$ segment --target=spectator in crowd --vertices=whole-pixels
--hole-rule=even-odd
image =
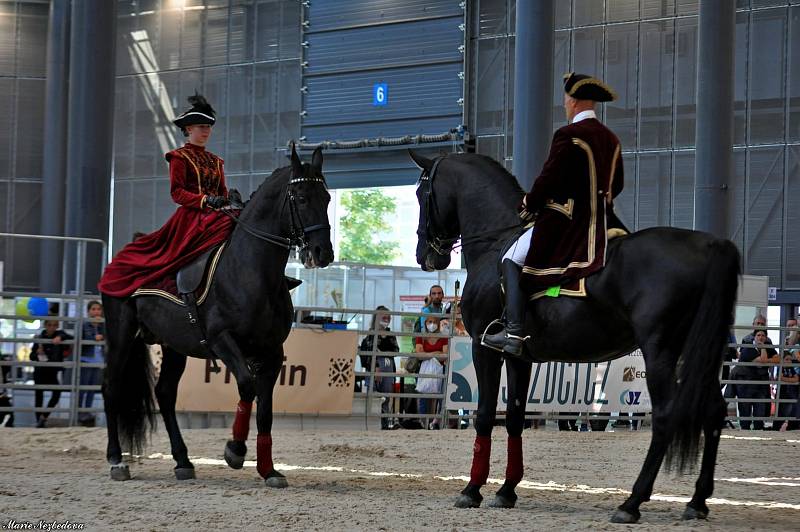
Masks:
[[[400,351],[396,336],[377,334],[377,348],[375,348],[375,340],[376,334],[368,334],[361,342],[360,348],[361,352],[388,352],[395,353]],[[391,316],[387,314],[380,313],[379,311],[390,311],[387,307],[381,305],[376,308],[376,312],[373,316],[370,330],[390,331]],[[396,368],[394,356],[375,356],[375,371],[385,373],[396,373]],[[394,393],[395,377],[376,377],[374,390],[383,393]],[[388,397],[382,397],[381,414],[387,414],[392,413],[392,400]],[[373,368],[372,356],[361,354],[361,364],[367,372]],[[381,417],[381,429],[386,430],[391,427],[396,428],[390,421],[389,417]],[[367,378],[368,383],[372,380]]]
[[[443,288],[439,285],[432,285],[429,291],[429,295],[426,299],[426,303],[420,312],[434,314],[444,314],[444,309],[443,305],[444,293]],[[425,317],[421,315],[419,322],[419,328],[414,330],[420,332],[424,332],[425,328]]]
[[[794,331],[786,331],[785,336],[785,346],[794,348],[787,350],[793,354],[796,360],[800,360],[797,355],[800,355],[800,330],[796,330]],[[798,320],[794,318],[790,318],[786,323],[786,328],[798,328]]]
[[[63,362],[69,354],[69,346],[64,344],[64,340],[70,340],[74,338],[60,329],[58,321],[54,320],[44,320],[45,328],[36,338],[53,341],[50,343],[33,343],[30,357],[31,361],[44,362]],[[56,367],[35,366],[33,376],[35,385],[59,385],[58,373],[64,368]],[[58,404],[61,394],[61,390],[51,390],[51,396],[46,408],[53,408]],[[37,427],[42,428],[46,426],[49,413],[36,412]],[[45,389],[35,389],[35,405],[37,409],[42,407]]]
[[[416,353],[421,353],[438,355],[423,360],[419,370],[419,374],[431,374],[444,375],[444,364],[448,347],[448,339],[431,337],[427,336],[415,338]],[[432,394],[440,394],[442,390],[442,379],[436,378],[418,378],[416,389],[417,393]],[[419,414],[433,414],[438,411],[436,399],[430,398],[419,399]],[[440,333],[440,317],[431,315],[425,317],[425,331],[431,335]],[[429,429],[440,429],[438,420],[433,419],[428,426]]]
[[[738,402],[739,417],[767,417],[769,410],[768,406],[770,401],[769,370],[768,364],[776,364],[780,361],[777,352],[771,345],[765,329],[755,329],[753,333],[742,340],[742,344],[752,344],[752,347],[742,347],[739,356],[739,362],[756,362],[763,366],[737,366],[734,376],[735,380],[750,381],[763,381],[763,384],[736,384],[736,394],[739,399],[761,399],[757,402]],[[754,420],[752,425],[755,430],[764,430],[764,420]],[[750,430],[751,420],[740,420],[740,427],[745,430]],[[757,316],[755,323],[761,323]]]
[[[89,319],[83,322],[82,339],[97,342],[103,342],[105,338],[105,325],[103,321],[103,306],[98,300],[92,300],[87,305],[87,311]],[[100,345],[83,345],[81,351],[81,363],[104,363],[104,347]],[[80,386],[97,385],[101,384],[101,368],[82,366],[80,370]],[[79,408],[92,408],[95,392],[88,390],[79,392]],[[95,426],[95,416],[88,412],[79,412],[78,417],[80,424],[86,426]]]
[[[798,396],[798,382],[800,382],[800,373],[797,368],[790,367],[794,360],[792,354],[788,352],[784,352],[783,359],[784,366],[780,369],[780,373],[778,377],[779,384],[777,396],[779,400],[791,400],[788,403],[778,402],[778,417],[795,417],[795,412]],[[797,419],[790,420],[779,420],[772,425],[774,430],[797,430]]]
[[[10,427],[14,426],[14,412],[0,412],[0,426]],[[8,389],[2,388],[4,389],[0,389],[0,407],[11,407],[12,403]],[[11,366],[2,366],[0,369],[0,383],[6,384],[11,382],[10,376],[11,370]],[[0,360],[4,361],[12,359],[10,356],[0,353]],[[2,340],[2,335],[0,332],[0,340]]]
[[[469,335],[465,328],[462,317],[462,305],[460,299],[457,304],[456,310],[455,321],[451,328],[453,332],[453,336],[469,336]],[[445,308],[444,313],[447,317],[451,314],[452,310],[452,303],[448,303]]]

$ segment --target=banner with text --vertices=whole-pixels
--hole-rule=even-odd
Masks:
[[[610,362],[590,363],[551,362],[533,364],[530,387],[527,395],[528,411],[548,412],[552,411],[561,412],[645,412],[651,410],[651,402],[647,391],[644,361],[641,351],[637,350],[633,353]],[[460,409],[473,410],[477,409],[478,395],[477,379],[472,359],[472,340],[467,337],[453,337],[450,344],[450,359],[446,405],[447,409]],[[503,369],[497,407],[498,411],[505,411],[507,406],[507,376]]]
[[[293,329],[284,345],[284,361],[273,393],[273,412],[299,414],[351,414],[354,384],[353,368],[357,342],[357,333],[349,331],[326,331],[315,329]],[[176,408],[180,411],[219,412],[234,412],[239,396],[235,379],[230,371],[221,363],[221,373],[213,373],[210,361],[189,357],[186,369],[180,383]]]

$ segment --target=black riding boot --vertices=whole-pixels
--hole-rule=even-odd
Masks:
[[[519,287],[521,268],[510,259],[505,259],[501,265],[503,284],[505,290],[506,310],[506,325],[505,329],[495,334],[484,336],[482,344],[516,357],[522,357],[523,348],[525,340],[523,327],[527,300],[526,294]]]

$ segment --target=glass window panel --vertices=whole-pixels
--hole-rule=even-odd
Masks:
[[[10,222],[9,215],[11,212],[11,196],[9,191],[10,183],[2,180],[0,180],[0,232],[10,232]],[[5,251],[10,239],[4,239],[5,241],[0,247],[0,261],[4,260]]]
[[[132,16],[130,12],[123,12],[123,6],[118,7],[117,26],[116,57],[116,76],[128,75],[134,72],[134,68],[131,57],[133,41],[131,32],[135,30],[136,17]]]
[[[605,82],[617,92],[617,100],[605,104],[605,121],[609,128],[613,130],[619,138],[623,146],[636,147],[637,72],[638,54],[639,47],[638,38],[639,27],[638,23],[632,23],[609,26],[606,33],[605,74]]]
[[[42,167],[45,89],[45,80],[18,79],[17,105],[16,160],[16,177],[41,179]]]
[[[255,65],[254,104],[254,121],[252,145],[253,153],[253,170],[272,171],[274,156],[273,151],[276,145],[277,125],[277,111],[275,103],[277,99],[278,75],[278,63],[261,63]]]
[[[622,192],[614,199],[614,212],[628,229],[633,230],[636,226],[635,220],[636,206],[636,188],[637,163],[635,153],[622,153],[622,160],[624,165],[625,181],[625,186]]]
[[[564,98],[563,79],[563,75],[569,71],[569,58],[570,36],[569,32],[565,31],[556,31],[554,41],[553,103],[552,117],[554,130],[566,124],[566,121],[563,104]]]
[[[279,57],[282,59],[298,58],[301,56],[300,47],[300,23],[302,3],[294,1],[280,1],[280,8],[281,17],[280,28],[280,46]]]
[[[133,232],[143,232],[148,233],[153,231],[160,224],[156,224],[155,219],[155,199],[156,195],[155,184],[155,180],[150,179],[132,181],[131,200],[133,208]],[[132,235],[127,238],[131,239]]]
[[[18,25],[19,39],[17,54],[17,75],[44,77],[46,73],[46,51],[49,8],[48,4],[30,4],[22,3],[19,7],[19,21]]]
[[[574,0],[574,20],[575,26],[580,26],[594,24],[598,24],[603,22],[604,8],[605,1],[601,0]]]
[[[636,230],[657,226],[670,226],[670,214],[671,198],[670,181],[672,158],[671,152],[661,152],[659,153],[643,153],[639,155],[638,168],[638,218],[636,226]],[[631,173],[625,173],[632,177]],[[634,184],[628,182],[629,186]]]
[[[23,183],[17,182],[12,185],[12,207],[13,211],[12,232],[30,234],[36,234],[40,233],[41,193],[41,183]],[[33,288],[38,286],[38,280],[39,268],[34,266],[39,264],[40,245],[39,241],[26,239],[14,239],[12,245],[12,260],[5,266],[10,269],[9,284],[19,287],[26,287]]]
[[[16,4],[4,2],[0,4],[0,76],[10,76],[15,74],[16,34],[16,25],[17,21],[16,10]]]
[[[112,241],[111,246],[113,255],[126,244],[131,241],[135,230],[132,221],[133,212],[132,203],[132,182],[125,180],[116,180],[114,186],[114,194],[113,205],[114,219],[112,233]]]
[[[203,51],[203,12],[192,10],[183,10],[182,15],[182,30],[180,34],[180,68],[202,67],[203,61],[202,55]]]
[[[629,21],[636,20],[640,17],[639,8],[640,10],[639,0],[606,0],[607,14],[607,22]]]
[[[275,2],[262,2],[255,6],[256,10],[257,28],[255,39],[255,60],[276,60],[279,56],[279,49],[278,45],[280,24],[280,17],[276,15],[276,10],[280,14],[280,9]]]
[[[187,109],[189,105],[186,97],[194,93],[193,89],[187,94],[181,94],[181,78],[184,73],[178,72],[161,72],[158,77],[158,91],[159,97],[158,102],[154,107],[154,116],[158,146],[155,156],[155,175],[167,176],[168,172],[168,165],[163,156],[165,153],[178,147],[185,143],[185,138],[181,132],[172,122],[175,117]],[[199,83],[195,87],[200,87]]]
[[[744,228],[746,207],[745,206],[746,193],[745,186],[746,160],[746,150],[742,148],[734,150],[734,178],[728,181],[728,225],[729,239],[733,241],[741,251],[744,247]]]
[[[170,193],[170,182],[168,178],[157,178],[152,180],[154,192],[153,230],[160,228],[175,211],[177,207]]]
[[[227,63],[228,57],[228,7],[220,8],[207,9],[205,18],[206,24],[205,32],[203,37],[204,53],[204,65],[215,65]]]
[[[510,142],[513,146],[513,129],[514,107],[514,94],[515,72],[515,37],[510,37],[506,40],[508,49],[507,53],[508,61],[508,66],[506,70],[506,74],[507,78],[505,82],[506,88],[505,102],[506,116],[505,130]],[[509,147],[509,153],[513,149]]]
[[[8,112],[4,113],[0,113],[0,178],[6,178],[11,177],[11,168],[13,132],[13,120],[14,116],[13,112]],[[15,80],[8,78],[0,78],[0,108],[12,111],[16,107],[14,106],[15,96]]]
[[[675,14],[675,0],[642,0],[642,19],[664,17],[668,17]]]
[[[562,28],[566,28],[571,26],[571,1],[568,0],[555,1],[555,28],[559,29]]]
[[[789,85],[788,89],[789,93],[789,111],[788,136],[790,141],[796,141],[800,140],[800,7],[794,6],[789,9],[790,32],[789,35]]]
[[[749,17],[747,12],[737,12],[736,17],[734,71],[734,144],[738,145],[742,145],[746,143],[746,113],[747,81],[747,73],[749,66],[747,60],[747,49],[749,26]]]
[[[187,65],[181,65],[180,57],[181,39],[181,30],[182,10],[164,10],[160,12],[160,34],[155,32],[157,28],[152,28],[148,30],[148,36],[153,39],[155,35],[160,35],[158,41],[158,45],[155,49],[159,60],[158,65],[160,69],[174,69],[189,66]]]
[[[300,82],[301,78],[299,62],[295,61],[280,62],[279,73],[278,100],[279,119],[277,137],[277,147],[284,148],[289,141],[300,136],[300,113],[302,101],[300,90]]]
[[[478,41],[478,48],[476,90],[477,92],[477,134],[491,134],[504,132],[503,116],[506,107],[505,94],[506,43],[504,39],[490,39]]]
[[[204,80],[202,92],[210,103],[215,108],[220,119],[216,123],[213,129],[213,134],[210,139],[208,147],[211,151],[219,155],[224,159],[226,158],[225,148],[227,140],[227,123],[224,116],[220,116],[220,111],[227,108],[228,95],[227,94],[227,69],[224,67],[215,67],[202,70]]]
[[[749,174],[747,182],[746,243],[746,273],[756,275],[770,275],[770,286],[777,286],[780,281],[782,248],[783,186],[784,174],[784,160],[783,147],[779,148],[754,148],[749,151]]]
[[[675,45],[677,52],[675,74],[675,147],[693,146],[695,141],[696,104],[697,44],[697,17],[692,17],[677,20],[677,41]]]
[[[775,6],[784,6],[788,4],[787,0],[750,0],[752,8],[766,7]]]
[[[133,101],[134,119],[134,163],[133,176],[150,177],[154,175],[156,170],[155,160],[164,154],[158,154],[159,150],[156,133],[156,117],[153,110],[158,100],[157,87],[152,87],[146,74],[135,77],[136,81],[134,89],[135,97]]]
[[[678,152],[674,154],[672,190],[672,205],[671,212],[672,218],[671,225],[678,228],[692,229],[694,216],[695,152]]]
[[[130,137],[130,126],[135,120],[135,111],[131,104],[135,97],[135,84],[138,80],[133,77],[117,77],[115,85],[114,148],[114,177],[119,178],[125,178],[133,175],[133,151],[134,145]]]
[[[508,31],[508,22],[507,18],[508,12],[508,8],[506,0],[480,0],[477,21],[478,26],[477,33],[479,37],[498,35],[505,35]]]
[[[497,161],[503,162],[504,158],[504,144],[502,136],[491,136],[489,137],[478,137],[476,143],[476,152],[480,154],[488,156]]]
[[[699,10],[699,0],[677,0],[677,11],[678,15],[686,15],[697,14]]]
[[[736,0],[736,8],[739,9],[748,9],[750,6],[750,0]]]
[[[784,63],[786,55],[784,41],[786,34],[786,9],[771,9],[752,12],[750,46],[748,95],[750,103],[749,130],[750,143],[761,143],[779,141],[784,138]]]
[[[674,20],[643,22],[641,26],[640,41],[639,92],[640,111],[639,136],[640,148],[645,149],[672,147],[673,62],[674,58]]]
[[[783,288],[800,288],[800,245],[797,245],[800,228],[800,209],[796,208],[796,202],[790,201],[789,208],[786,213],[786,225],[788,232],[786,239],[789,245],[785,247],[784,280]],[[800,197],[800,146],[789,146],[788,169],[788,186],[786,192],[787,198],[795,198]]]
[[[237,63],[253,60],[253,53],[256,31],[255,33],[256,18],[254,14],[257,9],[251,4],[245,5],[232,5],[230,9],[230,23],[229,46],[228,50],[230,63]]]
[[[250,171],[250,163],[252,116],[251,104],[253,100],[252,73],[252,64],[247,66],[233,67],[229,68],[229,86],[230,94],[227,117],[228,123],[228,144],[225,157],[225,168],[227,172],[245,172]]]
[[[573,70],[579,73],[601,77],[602,79],[602,61],[603,31],[603,27],[596,27],[576,30],[572,32],[573,38],[572,46],[573,60]]]

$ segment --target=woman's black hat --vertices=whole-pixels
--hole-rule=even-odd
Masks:
[[[189,97],[188,100],[192,107],[174,119],[173,123],[180,128],[183,129],[191,125],[207,124],[213,126],[216,120],[215,116],[215,112],[213,108],[202,95],[195,93],[195,95]]]

